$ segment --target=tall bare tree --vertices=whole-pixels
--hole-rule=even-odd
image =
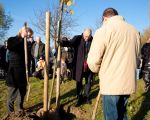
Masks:
[[[72,33],[73,28],[77,26],[77,22],[76,21],[70,13],[66,11],[66,12],[64,11],[62,22],[62,29],[61,36],[66,36],[70,37],[71,35],[71,31]],[[54,5],[51,7],[53,7],[51,11],[50,9],[51,13],[51,21],[50,36],[52,40],[56,40],[57,38],[58,32],[57,34],[58,30],[58,26],[59,14],[60,14],[59,10],[59,6],[58,5]],[[35,12],[36,21],[34,22],[33,23],[33,24],[36,28],[36,32],[41,34],[45,34],[45,12],[48,10],[42,10]]]
[[[2,4],[0,2],[0,41],[3,41],[5,39],[7,32],[11,26],[12,24],[13,18],[12,20],[11,16],[6,14]]]

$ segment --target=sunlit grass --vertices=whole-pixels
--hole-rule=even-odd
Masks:
[[[131,95],[131,97],[130,97],[127,109],[128,111],[128,119],[131,120],[150,120],[150,93],[144,93],[144,85],[142,80],[138,80],[138,85],[136,94]],[[37,79],[33,77],[31,79],[30,77],[31,89],[29,97],[29,101],[25,101],[25,105],[24,103],[26,109],[32,112],[35,112],[43,106],[43,86],[44,88],[43,82],[45,81]],[[66,80],[65,83],[61,84],[60,91],[61,101],[60,99],[61,104],[64,104],[64,109],[66,109],[70,106],[74,106],[77,100],[76,97],[76,88],[75,90],[76,82],[73,80]],[[92,113],[96,100],[97,99],[95,99],[98,93],[99,89],[99,81],[97,77],[96,76],[96,80],[93,81],[91,92],[91,100],[92,104],[83,104],[81,107],[77,108],[83,111],[84,111],[84,116],[85,120],[91,120],[91,117]],[[5,81],[0,81],[0,92],[1,90],[0,97],[0,118],[2,118],[7,112],[6,106],[7,92],[7,88],[5,84]],[[99,120],[103,120],[102,111],[102,101],[100,98],[100,102],[98,107],[96,119]],[[52,100],[52,105],[51,107],[55,108],[55,97],[56,89],[54,86],[54,90]],[[50,88],[51,86],[51,81],[53,80],[49,80],[50,84]]]

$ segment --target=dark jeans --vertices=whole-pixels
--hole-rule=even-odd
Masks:
[[[23,110],[23,106],[24,98],[26,94],[26,86],[21,86],[23,87],[8,87],[8,94],[9,92],[7,102],[8,113],[15,111],[14,110],[14,103],[17,97],[18,97],[17,105],[17,109],[18,111]]]
[[[93,77],[93,73],[92,72],[88,72],[84,73],[84,71],[81,78],[81,80],[76,82],[77,96],[78,96],[82,95],[83,83],[82,85],[83,77],[85,77],[85,83],[84,94],[87,98],[88,100],[90,95],[91,84]]]
[[[103,95],[103,106],[104,120],[127,120],[126,112],[126,108],[129,96],[130,95]]]

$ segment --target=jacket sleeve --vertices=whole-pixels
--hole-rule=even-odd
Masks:
[[[88,54],[87,62],[89,67],[92,72],[98,73],[100,69],[102,58],[103,60],[103,56],[106,48],[104,41],[105,41],[105,36],[104,32],[105,34],[104,30],[100,29],[98,30],[97,30],[93,38],[92,44],[91,45],[90,50]]]
[[[8,46],[7,45],[8,50],[14,51],[18,50],[18,47],[21,47],[19,46],[24,44],[24,43],[23,39],[18,39],[18,37],[10,37],[7,42]]]
[[[63,38],[61,41],[61,46],[63,47],[67,47],[76,46],[77,45],[77,41],[79,36],[75,36],[70,40],[66,39],[68,38]]]

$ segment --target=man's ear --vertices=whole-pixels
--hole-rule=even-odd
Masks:
[[[104,16],[103,17],[103,22],[106,22],[108,18]]]

